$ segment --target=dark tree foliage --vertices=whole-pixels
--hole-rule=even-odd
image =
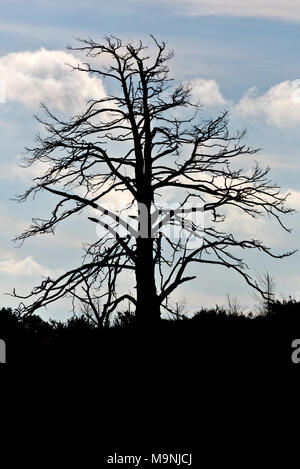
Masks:
[[[171,371],[176,379],[181,374],[188,376],[187,369],[191,371],[190,377],[197,375],[206,368],[225,370],[224,366],[240,372],[241,368],[253,367],[257,369],[284,368],[293,366],[291,355],[293,351],[292,344],[295,338],[295,332],[300,328],[300,303],[291,298],[282,301],[274,300],[271,308],[266,314],[234,314],[227,307],[203,308],[190,318],[186,317],[179,320],[162,320],[159,326],[149,334],[136,327],[132,312],[120,313],[112,328],[96,328],[85,315],[72,317],[65,322],[45,321],[37,315],[19,316],[12,309],[0,308],[0,338],[7,343],[7,364],[50,365],[95,367],[96,373],[101,369],[101,376],[105,380],[103,372],[120,374],[132,370],[139,372],[144,368],[149,380],[149,369],[155,370],[156,376],[171,376]]]
[[[90,319],[99,325],[107,325],[112,313],[128,302],[141,323],[157,323],[163,310],[173,313],[169,299],[178,286],[195,278],[190,272],[190,267],[196,263],[223,266],[239,273],[249,285],[264,293],[251,275],[241,253],[244,250],[257,250],[273,257],[282,258],[292,253],[275,254],[259,239],[240,239],[233,233],[220,230],[228,210],[235,207],[255,222],[256,217],[265,216],[274,219],[288,232],[280,217],[293,211],[285,205],[286,197],[278,186],[269,180],[269,168],[263,169],[256,162],[251,170],[236,169],[240,159],[256,154],[258,150],[249,147],[242,142],[245,132],[231,133],[228,127],[228,113],[224,111],[216,118],[206,119],[201,116],[201,105],[192,102],[190,85],[173,83],[169,73],[169,63],[173,56],[164,42],[159,43],[154,37],[151,50],[142,43],[123,42],[116,37],[106,37],[100,44],[91,40],[79,40],[79,46],[69,49],[79,51],[87,56],[89,62],[74,67],[74,72],[92,74],[100,78],[110,80],[114,88],[113,94],[89,102],[83,112],[69,120],[56,117],[44,104],[45,118],[37,118],[46,130],[46,136],[37,136],[35,145],[24,158],[27,166],[40,162],[47,163],[48,169],[33,181],[33,185],[18,200],[22,202],[42,192],[48,193],[56,205],[48,219],[34,219],[31,227],[17,238],[20,242],[39,234],[53,232],[58,224],[84,210],[95,209],[95,216],[87,216],[90,222],[99,224],[106,232],[103,236],[85,247],[84,262],[55,279],[46,277],[26,298],[30,303],[20,305],[19,313],[27,315],[63,297],[70,296],[80,301]],[[117,190],[131,199],[125,210],[116,213],[105,208],[101,200],[109,194],[113,195]],[[136,282],[135,291],[119,294],[119,277],[124,272],[133,273]],[[165,208],[163,198],[172,189],[178,207],[171,210]],[[205,228],[194,222],[190,215],[198,211],[205,212]],[[175,239],[167,232],[175,227],[185,227]],[[191,239],[199,239],[199,244],[191,244]],[[127,209],[131,209],[133,214],[126,218]],[[126,234],[118,234],[121,227]]]

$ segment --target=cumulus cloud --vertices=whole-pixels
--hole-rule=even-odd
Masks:
[[[231,207],[230,210],[223,210],[226,214],[226,219],[222,226],[222,230],[233,233],[234,236],[238,239],[249,239],[247,240],[256,239],[260,240],[269,247],[282,249],[283,246],[286,246],[287,240],[286,233],[281,228],[279,224],[272,220],[266,217],[258,217],[254,219],[249,216],[236,207]],[[291,220],[283,217],[283,220],[288,227],[290,227]],[[292,207],[290,200],[287,205]]]
[[[42,162],[37,162],[33,165],[26,167],[20,165],[20,157],[16,157],[11,164],[6,163],[0,164],[0,180],[7,180],[18,179],[24,182],[30,182],[34,178],[40,176],[49,168],[49,164]]]
[[[300,165],[299,154],[296,152],[292,154],[288,153],[277,154],[273,153],[268,153],[262,152],[264,153],[259,153],[258,158],[259,163],[263,166],[269,166],[273,169],[292,170],[300,170]]]
[[[205,106],[212,106],[225,104],[226,102],[220,91],[219,87],[216,80],[195,79],[190,81],[192,88],[192,96],[195,101],[198,101]]]
[[[47,50],[43,48],[34,52],[28,51],[11,53],[0,58],[0,79],[6,83],[6,98],[7,102],[18,102],[30,108],[36,108],[42,100],[51,107],[61,111],[72,112],[78,112],[89,98],[98,99],[105,96],[105,91],[101,80],[95,77],[91,77],[87,73],[74,71],[65,64],[78,65],[78,60],[72,54],[58,50]]]
[[[296,211],[300,211],[300,191],[298,191],[293,189],[286,191],[290,194],[287,201],[288,206],[295,209]]]
[[[172,5],[176,5],[182,8],[187,14],[195,16],[214,15],[241,17],[256,17],[274,19],[279,19],[291,21],[300,21],[300,0],[250,0],[172,0]],[[170,0],[163,0],[166,2],[170,2]]]
[[[19,260],[13,257],[8,258],[0,261],[0,272],[8,275],[17,276],[30,276],[35,275],[50,276],[54,273],[52,271],[36,262],[31,255],[21,260]]]
[[[264,95],[258,95],[257,89],[253,88],[248,91],[235,108],[235,112],[239,114],[248,116],[261,117],[267,120],[267,122],[282,128],[295,127],[300,124],[300,79],[288,80],[275,85],[269,89]]]

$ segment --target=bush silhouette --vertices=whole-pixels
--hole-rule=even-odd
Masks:
[[[36,315],[21,318],[10,308],[1,308],[0,313],[0,338],[6,341],[8,362],[17,364],[26,362],[44,365],[51,363],[59,364],[98,363],[102,366],[117,366],[118,362],[126,366],[132,363],[137,363],[143,355],[145,360],[153,360],[159,363],[181,363],[183,367],[196,366],[198,362],[210,364],[218,363],[238,365],[245,360],[262,366],[271,359],[272,363],[287,365],[290,361],[290,345],[300,327],[300,303],[292,298],[283,301],[275,300],[268,314],[232,314],[224,307],[202,308],[190,318],[184,317],[179,321],[164,319],[159,328],[142,330],[135,326],[134,315],[130,312],[120,312],[111,327],[103,328],[96,327],[85,315],[73,316],[65,322],[51,320],[47,321]]]

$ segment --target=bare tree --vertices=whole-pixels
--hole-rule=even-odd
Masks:
[[[259,314],[264,315],[269,314],[272,310],[272,305],[275,300],[275,292],[276,284],[274,279],[267,270],[266,272],[258,276],[257,282],[259,285],[263,293],[262,295],[256,294],[257,305],[257,310]]]
[[[169,318],[176,321],[182,320],[187,318],[186,312],[187,302],[185,298],[183,297],[173,305],[169,305],[168,303],[164,305],[165,310],[169,312]]]
[[[22,202],[41,192],[49,193],[57,202],[49,219],[34,219],[31,227],[15,239],[21,241],[39,234],[53,232],[60,222],[86,209],[95,209],[95,216],[86,217],[106,232],[93,243],[85,246],[84,263],[55,279],[47,278],[26,297],[31,304],[20,304],[21,314],[28,314],[67,295],[83,299],[100,324],[125,302],[130,302],[135,309],[137,319],[148,324],[158,320],[163,308],[168,311],[168,299],[177,287],[195,278],[188,270],[195,263],[223,266],[239,273],[249,285],[261,291],[238,251],[245,250],[257,250],[277,258],[288,256],[291,252],[275,254],[261,241],[254,239],[238,239],[234,234],[221,231],[217,228],[225,219],[224,209],[236,207],[252,219],[265,215],[276,220],[288,232],[280,217],[293,211],[285,205],[286,199],[279,187],[268,179],[269,168],[261,169],[256,162],[251,172],[236,168],[235,161],[242,157],[254,155],[258,150],[241,143],[246,131],[230,134],[228,127],[228,114],[224,111],[217,118],[209,119],[201,118],[201,105],[191,101],[191,89],[189,85],[171,83],[168,64],[173,55],[164,42],[160,43],[152,36],[154,53],[142,43],[123,42],[116,37],[106,37],[101,44],[90,40],[79,40],[79,46],[71,49],[85,54],[90,62],[73,67],[75,71],[110,80],[114,87],[113,95],[89,102],[85,111],[69,120],[57,117],[43,104],[46,117],[36,117],[46,130],[46,136],[38,136],[34,147],[29,149],[24,159],[27,166],[40,162],[46,162],[49,168],[33,181],[33,185],[17,199]],[[125,209],[117,212],[108,209],[102,204],[103,198],[120,191],[131,199]],[[118,287],[119,275],[125,271],[133,272],[136,282],[135,291],[120,295]],[[206,214],[206,227],[201,226],[190,216],[202,211]],[[166,194],[178,202],[176,208],[170,210],[162,203]],[[101,302],[102,310],[96,309],[95,302]],[[167,234],[177,228],[176,236]],[[15,297],[25,298],[14,291]],[[132,214],[126,217],[129,208]]]
[[[227,302],[226,309],[228,312],[228,314],[236,316],[241,315],[243,311],[241,306],[238,302],[236,297],[231,297],[231,295],[229,294],[227,294]]]

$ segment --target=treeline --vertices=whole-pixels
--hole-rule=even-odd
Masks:
[[[288,324],[294,324],[300,320],[300,303],[291,297],[286,300],[276,300],[270,303],[265,311],[243,313],[240,308],[230,304],[227,306],[217,306],[214,308],[203,308],[192,315],[181,313],[170,314],[168,318],[162,319],[161,324],[162,327],[171,327],[179,321],[181,325],[188,323],[194,325],[199,322],[237,322],[250,323],[278,322]],[[99,329],[99,327],[85,314],[74,315],[65,321],[49,320],[45,320],[40,316],[35,314],[21,317],[10,308],[0,308],[0,333],[3,338],[11,333],[22,334],[25,336],[39,336],[40,338],[64,336],[71,335]],[[135,323],[135,316],[133,312],[119,312],[111,323],[110,327],[115,328],[125,328],[134,327]]]
[[[0,313],[0,337],[7,343],[7,363],[17,364],[28,363],[46,364],[69,363],[98,363],[105,367],[107,363],[124,363],[137,360],[141,353],[146,360],[158,359],[180,361],[200,358],[208,363],[214,362],[218,363],[244,360],[257,360],[260,364],[273,362],[285,364],[290,364],[291,343],[300,333],[300,302],[290,298],[282,301],[273,301],[264,312],[244,314],[233,308],[227,307],[203,308],[191,317],[178,313],[168,319],[162,320],[159,328],[141,330],[136,327],[134,314],[130,312],[119,313],[110,328],[99,328],[85,315],[74,316],[64,322],[51,320],[47,322],[37,315],[33,315],[21,318],[10,308],[1,308]]]

